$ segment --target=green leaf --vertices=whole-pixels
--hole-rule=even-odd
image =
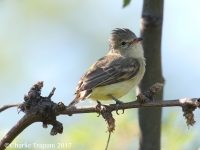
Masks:
[[[123,7],[124,9],[128,4],[129,6],[129,4],[131,0],[124,0]]]

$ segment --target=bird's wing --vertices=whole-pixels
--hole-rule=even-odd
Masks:
[[[77,94],[78,93],[82,91],[88,90],[92,90],[95,87],[103,86],[112,84],[127,80],[133,78],[137,73],[140,67],[140,64],[137,59],[131,58],[122,57],[112,58],[112,60],[107,61],[105,60],[109,60],[104,58],[101,59],[90,68],[88,72],[84,75],[83,76],[80,80],[75,93]]]

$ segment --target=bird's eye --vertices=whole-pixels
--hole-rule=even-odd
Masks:
[[[126,45],[126,42],[123,41],[122,43],[121,41],[121,45]]]

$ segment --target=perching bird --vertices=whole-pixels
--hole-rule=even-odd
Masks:
[[[109,40],[110,45],[109,46],[109,53],[105,56],[101,58],[91,66],[87,72],[83,75],[78,84],[75,92],[76,96],[74,100],[68,105],[68,109],[81,101],[83,101],[87,98],[94,100],[115,100],[118,105],[123,102],[117,100],[129,92],[133,87],[139,83],[143,76],[145,72],[145,61],[144,54],[142,46],[140,42],[143,38],[137,38],[135,34],[131,30],[123,28],[124,29],[117,28],[112,31],[111,36]]]

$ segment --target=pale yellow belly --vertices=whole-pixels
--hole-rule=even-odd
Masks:
[[[140,61],[139,59],[141,66],[140,64],[140,69],[135,77],[129,80],[121,82],[114,84],[98,87],[97,87],[93,89],[91,94],[88,98],[95,100],[111,100],[111,98],[107,95],[109,94],[113,96],[118,99],[127,94],[132,88],[138,84],[142,78],[144,74],[145,70],[145,62],[143,57]]]
[[[95,100],[111,100],[111,98],[107,95],[110,94],[116,98],[120,98],[125,95],[137,84],[135,79],[131,79],[126,81],[125,81],[114,84],[98,87],[97,87],[92,90],[92,93],[88,98]]]

